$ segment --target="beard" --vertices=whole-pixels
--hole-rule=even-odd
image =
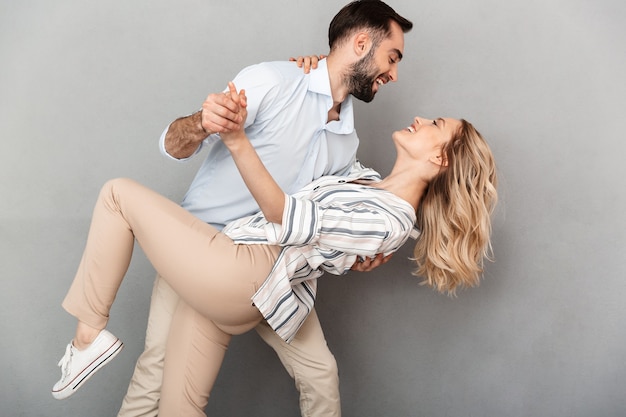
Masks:
[[[367,103],[371,102],[376,94],[373,90],[373,86],[378,76],[379,71],[374,62],[374,51],[376,48],[372,47],[366,56],[352,65],[351,72],[348,74],[347,79],[348,90],[351,95],[360,100]]]

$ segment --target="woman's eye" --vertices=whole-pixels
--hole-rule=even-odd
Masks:
[[[436,120],[433,120],[432,124],[436,126],[437,126],[437,124]]]

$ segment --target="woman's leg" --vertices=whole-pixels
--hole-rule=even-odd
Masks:
[[[102,329],[106,326],[109,311],[129,264],[135,238],[157,271],[181,297],[188,304],[210,320],[221,330],[229,334],[238,334],[253,328],[261,319],[260,312],[251,304],[251,297],[267,276],[279,252],[279,247],[263,245],[236,245],[227,237],[209,225],[199,220],[173,202],[131,180],[120,179],[110,181],[103,187],[96,205],[85,250],[77,274],[63,303],[64,308],[79,320],[76,339],[82,339],[81,328]],[[55,398],[65,398],[75,392],[81,384],[119,352],[121,341],[103,329],[98,337],[85,351],[79,351],[70,343],[61,361],[62,379],[52,388]]]
[[[278,253],[279,248],[263,245],[236,245],[227,237],[189,213],[177,204],[131,180],[119,179],[107,182],[101,192],[95,208],[84,254],[77,274],[63,305],[68,312],[95,329],[101,329],[106,326],[109,311],[129,264],[135,238],[158,272],[187,303],[231,334],[249,330],[261,318],[258,310],[252,305],[250,298],[268,274]]]

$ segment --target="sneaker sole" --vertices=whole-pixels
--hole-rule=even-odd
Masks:
[[[52,390],[52,395],[54,398],[59,400],[67,398],[72,395],[93,375],[117,356],[124,346],[120,339],[117,339],[113,344],[82,371],[67,385],[63,388],[57,391]]]

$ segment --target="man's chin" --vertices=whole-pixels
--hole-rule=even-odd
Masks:
[[[374,98],[376,94],[376,92],[375,91],[371,91],[367,93],[362,92],[357,94],[354,94],[353,92],[353,96],[359,100],[364,102],[367,103],[371,102]]]

